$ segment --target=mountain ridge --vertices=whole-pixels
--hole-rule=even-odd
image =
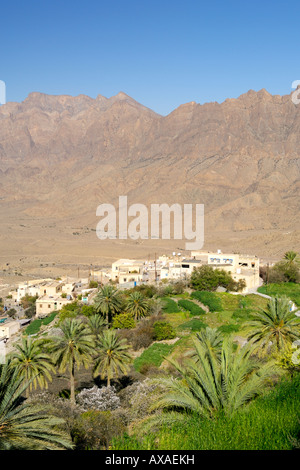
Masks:
[[[289,248],[300,250],[299,196],[300,188],[300,108],[292,102],[291,95],[272,95],[263,88],[257,92],[250,90],[236,98],[229,98],[220,103],[215,102],[200,104],[193,101],[181,105],[164,117],[139,103],[122,91],[110,98],[99,95],[94,99],[85,95],[50,95],[33,92],[21,103],[8,102],[0,107],[0,212],[2,223],[0,238],[3,250],[21,236],[19,232],[20,219],[37,227],[30,236],[26,250],[30,251],[30,244],[37,250],[48,241],[42,229],[49,218],[56,228],[48,239],[56,239],[59,246],[61,236],[71,237],[75,253],[81,253],[83,249],[80,237],[76,242],[68,226],[87,226],[91,232],[97,224],[96,207],[103,202],[117,204],[119,195],[128,195],[128,203],[156,203],[201,203],[205,205],[205,247],[224,244],[230,248],[272,254],[272,243],[278,254]],[[291,232],[291,246],[287,246],[283,233]],[[101,257],[102,250],[94,235],[91,246],[97,246]],[[7,227],[12,227],[12,239],[7,240]],[[39,232],[43,232],[43,242],[37,242],[40,238]],[[146,244],[145,250],[150,250],[152,245]],[[170,242],[170,251],[175,244]]]

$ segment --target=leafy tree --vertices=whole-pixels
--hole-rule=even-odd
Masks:
[[[278,352],[286,346],[299,338],[300,332],[300,319],[295,314],[295,312],[290,311],[290,301],[285,297],[281,298],[273,298],[269,301],[266,309],[261,309],[253,314],[251,320],[244,324],[246,328],[252,328],[252,331],[248,338],[250,340],[255,344],[263,349],[267,348],[270,343],[275,344]]]
[[[63,305],[63,306],[60,311],[59,316],[59,324],[63,323],[66,319],[73,319],[77,317],[80,313],[80,306],[77,301],[75,301],[68,304]]]
[[[45,347],[48,341],[42,340],[38,340],[34,341],[30,338],[23,336],[21,344],[15,344],[16,351],[11,354],[11,365],[15,370],[18,376],[22,378],[25,383],[26,381],[29,385],[26,391],[26,395],[28,398],[30,390],[34,387],[36,389],[38,384],[40,388],[47,388],[48,382],[52,380],[52,374],[55,373],[55,368],[50,355],[45,351]]]
[[[107,378],[107,386],[110,386],[110,382],[112,378],[117,378],[120,373],[126,375],[129,369],[129,363],[131,362],[131,358],[128,352],[129,346],[126,340],[120,339],[114,330],[104,330],[97,343],[97,356],[94,365],[94,376],[100,374],[102,379]]]
[[[68,369],[70,376],[70,389],[71,393],[70,398],[72,403],[75,403],[75,368],[79,369],[82,364],[86,368],[90,365],[94,351],[94,342],[90,330],[85,324],[78,320],[74,319],[67,319],[60,325],[63,335],[61,336],[53,337],[53,342],[52,349],[54,362],[56,363],[62,373],[63,372]]]
[[[130,329],[135,328],[136,325],[132,314],[128,312],[126,313],[127,312],[116,315],[113,320],[112,327],[115,329]]]
[[[112,321],[113,316],[121,312],[123,304],[123,300],[122,295],[118,290],[118,289],[110,285],[101,287],[94,301],[94,307],[97,313],[99,313],[106,317],[108,325],[110,325]]]
[[[45,404],[41,406],[35,406],[27,400],[22,402],[21,397],[29,385],[11,366],[9,360],[6,364],[0,365],[0,450],[48,450],[71,449],[72,445],[70,437],[68,433],[62,430],[63,420],[50,415]]]
[[[211,266],[204,265],[194,269],[190,279],[191,286],[196,290],[201,291],[214,291],[220,286],[221,286],[227,289],[229,285],[233,285],[234,281],[229,273],[224,270],[216,269],[212,268]]]
[[[130,294],[129,295],[127,299],[126,311],[133,315],[135,319],[136,320],[137,320],[148,315],[149,313],[150,308],[148,300],[139,292],[134,292]]]

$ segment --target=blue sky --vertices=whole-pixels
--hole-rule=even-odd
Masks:
[[[1,3],[0,20],[0,80],[6,81],[7,101],[22,101],[31,92],[36,91],[51,94],[87,95],[94,98],[99,94],[109,97],[122,91],[159,113],[167,114],[181,104],[191,101],[201,103],[237,97],[251,89],[258,90],[265,87],[272,94],[290,94],[292,81],[300,79],[300,64],[298,50],[300,32],[299,17],[295,2],[278,0],[252,0],[248,2],[241,0],[215,1],[179,0],[84,0],[12,0]]]

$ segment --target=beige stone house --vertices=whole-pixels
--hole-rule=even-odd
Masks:
[[[36,316],[37,318],[49,315],[51,312],[55,311],[59,311],[65,305],[72,302],[73,300],[74,299],[63,298],[60,296],[51,296],[46,295],[39,297],[36,302]]]

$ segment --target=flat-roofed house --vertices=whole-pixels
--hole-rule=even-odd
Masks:
[[[36,317],[41,317],[49,315],[51,312],[55,311],[59,311],[65,305],[70,303],[74,300],[70,298],[63,298],[59,296],[50,296],[46,295],[38,298],[36,302]]]
[[[123,283],[135,281],[142,281],[143,277],[144,265],[144,261],[127,259],[120,259],[113,263],[112,264],[111,279],[114,281],[118,281],[119,283]]]

